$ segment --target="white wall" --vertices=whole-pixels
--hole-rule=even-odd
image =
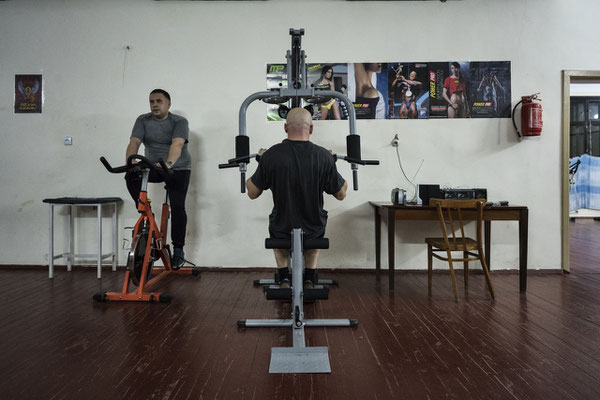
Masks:
[[[416,181],[459,187],[487,187],[489,199],[530,206],[529,261],[530,268],[560,268],[561,69],[599,69],[600,53],[592,51],[600,6],[596,0],[569,2],[562,0],[468,0],[452,2],[356,2],[332,1],[193,2],[44,0],[0,2],[0,240],[1,264],[47,264],[47,209],[41,198],[67,196],[128,196],[122,176],[108,174],[97,160],[102,154],[115,164],[122,162],[132,124],[138,115],[147,111],[147,93],[154,87],[164,87],[173,95],[173,111],[189,118],[194,166],[188,202],[189,222],[186,257],[202,266],[273,266],[272,254],[263,248],[271,202],[270,192],[253,202],[239,192],[239,174],[234,170],[217,170],[217,165],[233,155],[239,105],[249,94],[265,89],[265,63],[283,61],[290,42],[289,27],[306,28],[303,44],[309,62],[370,61],[511,60],[513,98],[541,91],[544,110],[544,135],[518,142],[509,119],[390,121],[358,121],[365,158],[380,158],[381,166],[360,169],[360,191],[350,193],[344,203],[328,198],[330,250],[323,253],[322,267],[374,267],[374,226],[369,200],[387,200],[392,187],[408,187],[397,166],[394,149],[389,144],[395,133],[399,135],[404,166],[411,176],[423,158],[425,162]],[[397,259],[399,268],[425,268],[424,236],[438,232],[435,223],[403,223],[398,233]],[[45,102],[43,115],[13,114],[14,74],[43,73]],[[496,268],[517,268],[517,223],[493,223],[493,263]],[[252,149],[268,146],[283,139],[281,123],[266,123],[264,104],[253,104],[247,116]],[[331,121],[317,122],[313,141],[343,153],[347,125]],[[93,249],[95,230],[92,211],[77,226],[79,251]],[[120,211],[120,227],[132,225],[138,215],[129,201]],[[345,178],[351,180],[349,165],[338,165]],[[158,187],[151,192],[157,205],[163,197]],[[63,136],[73,136],[73,146],[63,146]],[[66,229],[57,218],[58,237]]]

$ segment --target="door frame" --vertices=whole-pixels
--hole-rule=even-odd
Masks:
[[[600,82],[600,70],[562,70],[562,76],[563,80],[562,95],[562,176],[561,181],[562,185],[561,205],[561,246],[562,258],[561,262],[563,271],[570,272],[570,248],[569,244],[570,240],[569,233],[569,195],[570,191],[569,180],[569,169],[570,139],[569,135],[570,127],[570,84],[575,81],[596,80]]]

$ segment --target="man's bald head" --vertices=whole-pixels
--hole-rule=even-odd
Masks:
[[[285,126],[285,130],[288,134],[288,138],[294,140],[308,140],[313,128],[312,117],[310,113],[305,108],[293,108],[288,113]]]

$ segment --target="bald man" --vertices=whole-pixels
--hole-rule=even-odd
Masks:
[[[289,111],[284,128],[288,138],[281,143],[274,145],[262,154],[257,170],[246,182],[248,196],[252,199],[259,197],[264,190],[270,189],[273,196],[274,207],[269,218],[269,232],[271,238],[290,239],[292,229],[299,228],[303,229],[305,239],[320,238],[324,236],[327,219],[327,211],[323,209],[323,191],[341,201],[346,197],[347,183],[337,171],[334,159],[329,151],[309,141],[313,130],[311,114],[303,108],[295,108]],[[281,288],[290,288],[290,277],[288,268],[289,250],[274,249]],[[305,287],[310,288],[317,280],[316,272],[318,253],[317,249],[305,250]]]

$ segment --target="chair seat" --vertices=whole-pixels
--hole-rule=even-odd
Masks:
[[[448,249],[445,242],[444,238],[426,238],[425,242],[430,245],[441,250],[460,251],[464,251],[477,250],[478,246],[477,241],[470,238],[465,238],[466,246],[463,244],[462,239],[456,241],[455,244],[451,239],[449,242],[450,248]]]

